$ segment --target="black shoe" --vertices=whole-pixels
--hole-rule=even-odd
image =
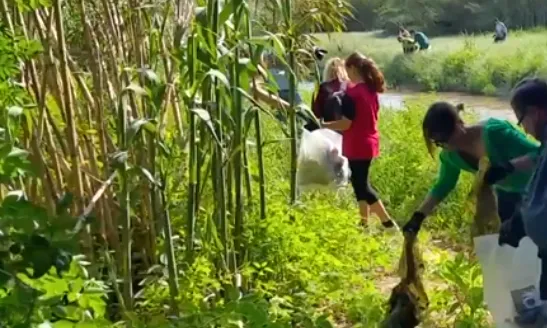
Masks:
[[[388,220],[390,221],[386,221],[382,222],[383,227],[387,229],[396,227],[396,226],[393,220]]]

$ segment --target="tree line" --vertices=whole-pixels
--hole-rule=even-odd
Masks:
[[[346,24],[349,31],[358,31],[378,29],[383,29],[389,32],[395,32],[400,25],[410,28],[422,29],[432,35],[462,33],[471,33],[488,31],[494,29],[494,19],[498,18],[506,23],[510,29],[521,28],[525,29],[547,25],[547,7],[544,0],[396,0],[350,0],[353,7],[353,17],[348,17]]]

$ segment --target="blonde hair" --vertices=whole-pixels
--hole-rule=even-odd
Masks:
[[[324,69],[323,76],[323,81],[329,81],[334,79],[338,79],[342,81],[347,81],[349,80],[345,66],[344,60],[338,57],[331,57],[327,62]]]

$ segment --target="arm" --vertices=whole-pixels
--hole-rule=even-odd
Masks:
[[[428,198],[435,200],[436,204],[433,204],[433,201],[428,202],[424,201],[422,205],[425,210],[431,211],[436,205],[444,200],[456,186],[459,179],[460,173],[460,169],[445,158],[449,154],[445,153],[441,153],[439,156],[440,160],[440,167],[438,177],[436,182],[430,192]],[[433,208],[429,208],[426,203],[431,204]]]
[[[426,197],[419,207],[417,211],[418,212],[422,213],[425,217],[429,216],[433,211],[442,201],[441,199],[438,199],[430,193]]]
[[[504,163],[496,163],[491,166],[486,173],[484,179],[487,184],[492,185],[502,180],[514,172],[531,172],[534,168],[536,164],[538,155],[539,145],[527,138],[525,134],[521,132],[508,122],[506,122],[506,126],[503,128],[495,130],[491,134],[490,139],[495,141],[498,146],[511,150],[518,150],[518,153],[523,155],[512,159]]]
[[[272,107],[279,108],[288,108],[290,105],[286,101],[282,99],[278,96],[267,91],[262,88],[259,83],[253,83],[252,90],[253,88],[253,94],[255,98],[262,102],[266,103]]]
[[[416,212],[414,212],[410,220],[405,225],[403,228],[403,232],[413,233],[415,234],[419,231],[422,224],[426,217],[431,214],[437,205],[441,203],[444,199],[455,187],[459,178],[460,170],[459,168],[453,165],[443,158],[445,156],[442,152],[440,156],[441,164],[437,181]]]
[[[528,172],[534,169],[536,162],[536,156],[530,155],[532,154],[527,154],[527,155],[516,158],[510,161],[511,165],[515,168],[515,171],[522,172]]]
[[[345,131],[349,129],[351,125],[352,121],[347,118],[344,115],[341,120],[334,121],[328,122],[322,122],[321,125],[324,129],[325,128],[338,131]]]
[[[499,131],[499,137],[501,144],[505,145],[509,149],[520,149],[524,155],[513,159],[510,162],[517,171],[530,171],[534,169],[539,153],[539,144],[531,140],[523,133],[507,122],[509,128]]]
[[[441,153],[441,163],[437,180],[433,187],[420,206],[417,211],[427,216],[431,214],[438,204],[440,204],[449,194],[455,187],[459,179],[460,169],[443,159],[443,155]]]
[[[322,122],[322,127],[338,131],[344,131],[348,130],[351,126],[352,122],[355,118],[356,114],[356,110],[355,103],[350,96],[342,97],[342,117],[340,120],[328,122]]]

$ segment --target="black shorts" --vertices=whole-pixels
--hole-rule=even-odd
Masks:
[[[349,166],[351,170],[351,182],[357,201],[366,201],[368,205],[376,203],[379,199],[376,192],[370,184],[369,177],[369,172],[372,160],[349,160]]]

